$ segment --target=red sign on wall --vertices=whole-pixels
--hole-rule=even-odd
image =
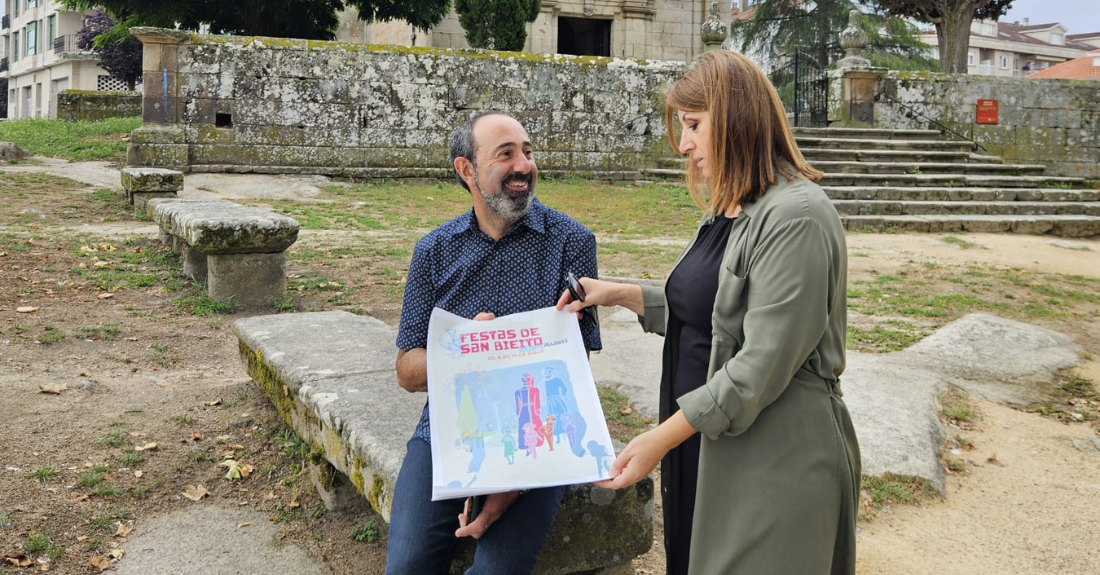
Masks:
[[[998,100],[992,99],[977,99],[977,106],[976,123],[981,124],[998,124]]]

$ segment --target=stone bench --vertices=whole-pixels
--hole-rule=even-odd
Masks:
[[[122,186],[128,203],[134,206],[135,214],[146,214],[146,204],[148,200],[155,198],[175,198],[183,190],[184,178],[182,172],[167,169],[143,167],[125,167],[120,170]]]
[[[296,241],[300,225],[294,219],[259,208],[246,206],[223,200],[203,200],[168,198],[149,199],[146,206],[148,216],[160,227],[161,240],[183,255],[184,273],[206,284],[209,296],[216,300],[231,300],[242,305],[270,305],[286,292],[285,250]]]
[[[238,320],[233,327],[249,374],[292,428],[314,447],[310,459],[316,466],[311,474],[326,504],[339,509],[338,493],[355,488],[388,523],[395,482],[411,435],[424,405],[425,395],[406,392],[395,383],[396,330],[375,319],[338,311],[259,316]],[[613,491],[586,484],[569,486],[535,571],[539,574],[601,573],[606,575],[633,573],[630,560],[648,550],[652,542],[654,483],[648,479],[624,490]],[[472,561],[473,541],[462,543],[451,571]]]

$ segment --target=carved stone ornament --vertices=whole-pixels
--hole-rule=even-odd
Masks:
[[[708,50],[719,48],[726,39],[728,34],[727,26],[720,20],[719,3],[713,1],[710,5],[709,16],[700,29],[700,35],[704,44]]]
[[[859,57],[863,48],[867,46],[869,42],[868,36],[859,26],[860,11],[856,10],[850,10],[849,16],[848,26],[839,33],[839,45],[846,50],[845,57]]]

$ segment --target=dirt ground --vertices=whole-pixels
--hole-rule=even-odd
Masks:
[[[61,574],[87,574],[126,557],[128,532],[149,519],[198,504],[253,511],[255,517],[280,526],[277,544],[301,546],[331,573],[381,573],[386,535],[381,519],[367,509],[327,513],[304,474],[302,447],[248,378],[238,358],[232,322],[256,311],[242,310],[229,315],[201,315],[178,301],[198,293],[183,283],[148,223],[127,217],[124,208],[85,189],[57,189],[40,196],[23,198],[0,189],[5,205],[0,220],[0,387],[5,397],[0,424],[0,572],[25,572],[44,565]],[[947,499],[887,508],[859,527],[859,574],[1025,574],[1094,572],[1100,563],[1100,438],[1093,424],[1073,424],[975,399],[976,423],[965,434],[974,449],[964,452],[968,471],[949,476]],[[1027,236],[965,235],[969,250],[928,235],[850,235],[852,278],[885,273],[909,260],[1011,267],[1100,278],[1100,241]],[[399,312],[387,290],[366,288],[339,305],[354,305],[393,325]],[[1088,329],[1070,334],[1090,358],[1078,374],[1100,382],[1100,338]],[[654,549],[634,563],[639,574],[664,573],[659,534]],[[324,296],[306,294],[297,301],[300,309],[331,309]],[[248,476],[227,480],[228,460]],[[293,264],[288,274],[310,274],[309,265]]]

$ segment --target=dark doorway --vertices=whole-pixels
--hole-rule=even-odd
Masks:
[[[558,53],[574,55],[611,56],[611,20],[558,17]]]

